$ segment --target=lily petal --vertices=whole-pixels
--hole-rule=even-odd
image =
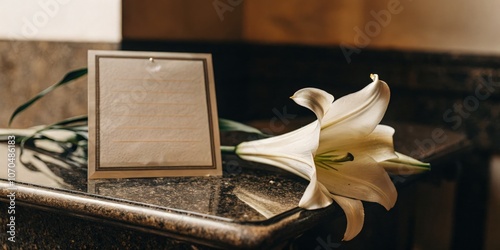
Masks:
[[[320,126],[317,120],[297,130],[278,136],[259,140],[240,143],[236,148],[236,153],[241,158],[246,160],[258,162],[275,166],[295,174],[305,179],[311,180],[298,206],[308,209],[318,209],[329,205],[332,201],[323,190],[324,190],[317,181],[316,170],[314,163],[313,155],[318,146]]]
[[[241,159],[258,162],[279,167],[287,171],[291,172],[309,180],[314,166],[314,161],[311,154],[317,149],[318,144],[318,140],[313,137],[319,138],[319,126],[317,120],[303,127],[288,133],[282,135],[264,139],[240,143],[236,148],[235,153],[239,155]]]
[[[364,209],[363,205],[361,201],[332,194],[331,197],[343,210],[346,216],[347,222],[346,230],[344,234],[343,241],[347,241],[352,239],[359,234],[363,227],[364,221]]]
[[[356,199],[373,202],[377,202],[383,206],[388,210],[394,206],[397,199],[397,192],[386,171],[381,167],[374,160],[369,157],[358,157],[353,161],[343,162],[336,165],[332,165],[333,169],[321,168],[321,162],[315,162],[319,167],[317,168],[318,176],[318,181],[322,183],[329,191],[335,194]]]
[[[373,82],[368,85],[360,91],[344,96],[333,102],[329,110],[323,119],[322,126],[322,134],[321,139],[326,138],[334,138],[345,137],[349,138],[365,136],[371,133],[380,122],[384,115],[388,105],[390,97],[390,90],[386,83],[378,79],[378,75],[373,75]],[[320,144],[324,143],[320,141]]]
[[[424,172],[430,170],[431,166],[429,163],[425,163],[403,154],[396,152],[397,158],[392,158],[379,163],[379,165],[385,169],[385,170],[391,174],[405,175],[416,174]]]
[[[320,89],[314,88],[303,88],[294,93],[294,94],[291,98],[298,104],[309,109],[314,112],[318,119],[321,121],[329,109],[334,99],[332,95]]]
[[[304,193],[303,196],[299,202],[299,207],[311,210],[316,209],[324,208],[332,203],[332,199],[328,198],[330,197],[329,192],[324,185],[317,180],[316,172],[315,170],[311,177],[311,181]]]
[[[324,154],[333,150],[338,154],[343,155],[350,153],[357,157],[361,155],[366,155],[378,162],[381,162],[390,159],[398,158],[394,150],[393,140],[394,128],[384,125],[377,125],[370,135],[364,136],[352,137],[340,136],[336,138],[325,138],[322,130],[320,137],[324,139],[320,143],[317,151],[317,155]]]

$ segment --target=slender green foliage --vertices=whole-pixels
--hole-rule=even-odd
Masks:
[[[65,75],[60,81],[44,90],[28,101],[20,106],[14,111],[9,120],[9,126],[11,125],[15,117],[33,104],[38,100],[55,89],[66,84],[87,74],[88,71],[87,68],[81,68],[83,69],[78,69],[70,72]]]

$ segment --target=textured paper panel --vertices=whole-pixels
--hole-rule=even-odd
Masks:
[[[220,174],[220,150],[211,61],[210,55],[202,54],[90,51],[89,56],[89,139],[94,144],[89,146],[89,178],[94,178],[114,176],[121,177],[129,177]]]

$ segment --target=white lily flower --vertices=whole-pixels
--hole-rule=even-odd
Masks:
[[[242,143],[237,146],[236,153],[243,159],[274,165],[308,179],[310,183],[298,206],[308,209],[315,209],[325,207],[335,200],[344,211],[347,218],[347,227],[343,240],[349,240],[356,236],[362,229],[364,221],[364,210],[361,200],[379,203],[388,210],[394,206],[397,198],[397,192],[384,167],[397,167],[402,164],[411,165],[419,165],[418,161],[412,162],[407,159],[401,160],[394,151],[392,137],[394,130],[390,127],[379,124],[385,113],[390,97],[389,88],[385,82],[379,80],[377,75],[372,75],[373,82],[360,91],[343,97],[333,103],[333,96],[324,91],[313,88],[307,88],[297,91],[292,98],[296,103],[313,111],[317,115],[318,120],[299,129],[286,134],[266,139]]]
[[[364,220],[363,207],[360,200],[376,202],[388,209],[393,207],[397,198],[397,191],[385,170],[376,163],[397,157],[393,148],[392,137],[394,130],[387,126],[378,125],[385,113],[390,97],[389,88],[385,82],[379,80],[377,75],[372,75],[373,82],[360,91],[343,97],[334,102],[321,107],[316,107],[324,103],[314,101],[319,92],[315,89],[308,88],[297,91],[293,97],[297,103],[314,111],[319,118],[316,110],[326,110],[321,122],[320,143],[315,155],[315,161],[317,169],[318,181],[325,186],[330,193],[330,197],[336,201],[343,209],[347,218],[347,229],[343,240],[350,240],[361,231]],[[322,92],[326,96],[330,94]]]

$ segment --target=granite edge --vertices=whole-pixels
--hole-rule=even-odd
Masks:
[[[323,209],[314,211],[308,211],[301,209],[293,209],[282,215],[275,218],[272,223],[252,222],[244,223],[213,218],[208,216],[201,216],[196,214],[184,213],[123,202],[107,200],[99,197],[75,193],[67,192],[61,190],[33,187],[23,184],[15,184],[16,202],[48,210],[53,210],[86,219],[104,221],[110,224],[117,224],[138,230],[144,231],[191,242],[206,244],[217,247],[259,248],[271,246],[275,242],[293,238],[318,224],[334,214],[335,206],[333,205]],[[6,201],[5,196],[9,194],[12,187],[8,181],[0,180],[0,200]]]

